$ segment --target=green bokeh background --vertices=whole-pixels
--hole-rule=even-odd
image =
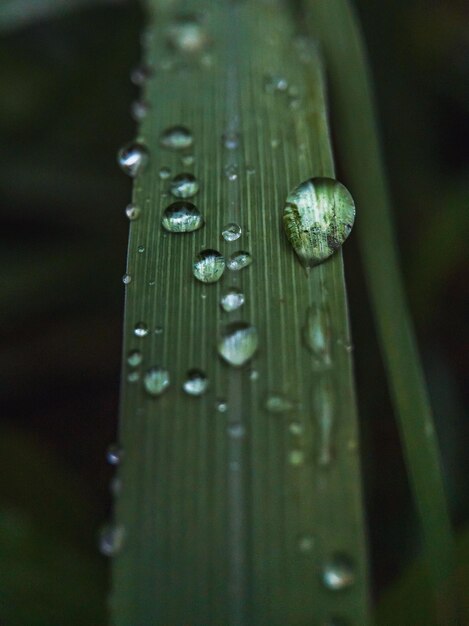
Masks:
[[[132,185],[115,166],[116,149],[135,134],[135,125],[129,115],[130,104],[138,94],[128,75],[139,59],[139,34],[144,18],[138,2],[3,0],[0,5],[0,209],[2,214],[0,391],[3,406],[0,433],[0,620],[1,626],[105,626],[109,563],[97,551],[96,534],[112,508],[109,486],[113,471],[105,462],[105,447],[116,438],[125,259],[128,222],[124,213]],[[372,63],[405,280],[429,383],[442,447],[449,499],[458,537],[461,578],[468,581],[468,426],[466,421],[468,329],[465,317],[468,295],[465,257],[469,232],[469,7],[465,1],[396,0],[385,3],[360,0],[358,4]],[[418,562],[418,531],[368,305],[354,236],[345,248],[362,425],[363,455],[374,591],[380,625],[428,624],[428,606]]]

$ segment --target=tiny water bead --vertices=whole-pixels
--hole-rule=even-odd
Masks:
[[[238,224],[234,223],[229,223],[224,226],[222,232],[222,236],[225,241],[231,242],[239,239],[242,233],[242,229]]]
[[[159,173],[159,178],[163,180],[167,180],[171,175],[171,169],[168,167],[164,166],[160,168]]]
[[[264,405],[266,410],[273,413],[282,413],[287,412],[293,410],[295,406],[294,402],[285,396],[276,394],[272,394],[267,397]]]
[[[121,551],[124,540],[124,529],[121,525],[107,524],[101,530],[99,534],[99,550],[104,556],[111,557],[116,556]]]
[[[134,221],[138,219],[139,219],[141,213],[141,209],[133,204],[128,204],[125,210],[125,213],[127,217],[130,221]]]
[[[230,438],[235,439],[240,439],[244,437],[246,433],[246,429],[245,429],[244,425],[239,422],[235,422],[230,424],[227,426],[227,432]]]
[[[239,134],[235,132],[229,132],[223,134],[222,138],[223,144],[227,149],[232,150],[236,149],[239,145]]]
[[[150,108],[148,103],[143,100],[136,100],[132,102],[130,110],[131,116],[134,120],[138,122],[143,120],[146,116]]]
[[[225,361],[234,366],[241,366],[250,360],[256,352],[258,347],[258,336],[257,329],[249,323],[243,322],[234,322],[223,327],[218,344],[218,351],[220,355]]]
[[[141,246],[138,246],[137,250],[138,254],[139,252],[140,254],[145,252],[145,247],[143,245],[139,245]]]
[[[162,219],[162,225],[165,230],[175,233],[179,233],[192,232],[201,228],[204,224],[204,220],[201,214],[195,205],[186,201],[179,201],[173,203],[165,209]]]
[[[163,131],[160,137],[160,143],[163,147],[174,150],[184,150],[192,146],[193,142],[193,136],[191,131],[184,126],[180,125],[172,126]]]
[[[186,378],[183,384],[183,388],[186,393],[193,396],[199,396],[203,395],[208,388],[210,382],[204,372],[198,369],[192,369],[187,372]]]
[[[298,449],[292,449],[288,454],[288,461],[290,465],[297,466],[302,465],[304,462],[304,453],[302,450]]]
[[[355,218],[355,207],[353,199],[346,187],[336,180],[329,178],[312,178],[297,186],[287,197],[283,220],[285,232],[293,248],[303,265],[307,267],[312,267],[324,261],[340,248],[350,234]]]
[[[329,309],[326,305],[314,304],[309,307],[307,311],[306,320],[303,330],[303,338],[304,342],[314,359],[314,364],[317,369],[327,369],[332,365],[331,346],[331,326],[330,313]]]
[[[224,413],[228,410],[228,406],[227,402],[223,399],[218,399],[215,404],[215,406],[216,410],[220,413]]]
[[[315,543],[314,537],[309,534],[299,535],[297,544],[299,551],[305,554],[309,553],[313,550]]]
[[[267,74],[264,79],[264,88],[267,93],[282,92],[286,92],[288,88],[288,82],[286,78],[278,75],[273,75]]]
[[[128,373],[127,378],[127,382],[132,384],[138,382],[140,379],[140,373],[137,371],[132,371]]]
[[[189,198],[193,196],[198,192],[199,188],[199,182],[193,174],[189,173],[181,173],[174,177],[170,184],[170,191],[172,195],[178,198]]]
[[[186,155],[181,156],[181,161],[182,165],[186,166],[190,166],[194,164],[195,160],[195,159],[194,155],[190,154],[186,154]]]
[[[252,264],[253,259],[250,253],[245,251],[239,251],[232,254],[229,258],[227,262],[227,266],[230,270],[234,271],[238,271]]]
[[[235,164],[229,164],[224,168],[226,178],[231,182],[233,182],[237,180],[238,176],[238,166]]]
[[[355,573],[352,561],[346,556],[342,554],[335,554],[324,566],[322,574],[322,581],[325,587],[333,591],[340,591],[351,587],[355,581]]]
[[[132,279],[131,275],[126,273],[122,277],[122,282],[126,285],[128,285],[132,280]]]
[[[221,307],[227,312],[230,312],[239,309],[243,305],[245,301],[245,296],[238,288],[231,288],[221,297],[220,302]]]
[[[198,254],[193,265],[193,275],[200,281],[206,283],[213,283],[219,280],[225,269],[225,259],[221,253],[212,249],[206,249]]]
[[[131,367],[137,367],[141,364],[143,360],[143,356],[140,350],[135,349],[130,351],[129,352],[127,356],[127,364]]]
[[[143,381],[144,387],[148,394],[152,396],[159,396],[167,389],[170,383],[170,379],[169,372],[165,369],[161,367],[152,367],[145,373]]]
[[[149,331],[147,324],[143,322],[138,322],[135,326],[133,331],[135,336],[140,337],[144,337],[148,335]]]
[[[122,460],[123,456],[123,450],[118,444],[112,444],[108,446],[106,453],[106,459],[109,464],[116,466],[120,464]]]
[[[190,15],[178,17],[169,27],[167,33],[168,44],[174,49],[179,52],[189,54],[195,54],[199,53],[207,46],[209,39],[202,25],[196,16]]]
[[[142,171],[148,162],[149,158],[149,153],[147,148],[143,143],[137,142],[130,142],[124,146],[118,151],[117,160],[119,165],[124,172],[131,177],[134,178]]]
[[[144,64],[141,64],[132,69],[130,76],[130,79],[133,84],[140,87],[144,85],[147,80],[153,76],[154,72],[152,67]]]

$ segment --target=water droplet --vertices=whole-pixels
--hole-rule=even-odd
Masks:
[[[330,368],[332,364],[331,351],[331,324],[329,308],[324,304],[317,304],[317,303],[308,307],[305,325],[303,328],[303,338],[306,346],[312,354],[316,369],[325,369]]]
[[[140,350],[134,349],[129,352],[127,356],[127,364],[131,367],[137,367],[142,363],[143,357],[143,356]]]
[[[149,104],[142,100],[137,100],[132,102],[130,112],[131,112],[131,116],[135,121],[139,122],[145,118],[149,110]]]
[[[230,437],[234,439],[240,439],[244,437],[246,433],[246,431],[244,425],[238,422],[230,424],[227,427],[227,432]]]
[[[139,322],[135,325],[134,330],[134,335],[138,337],[145,337],[149,332],[148,326],[143,322]]]
[[[229,223],[224,226],[222,231],[222,235],[225,240],[231,242],[239,239],[242,233],[242,229],[238,224],[234,223]]]
[[[140,375],[138,371],[132,371],[127,374],[127,382],[132,384],[138,382],[140,379]]]
[[[122,282],[126,285],[128,285],[132,280],[132,279],[131,275],[126,273],[122,277]]]
[[[238,309],[244,304],[245,300],[245,296],[239,289],[235,288],[231,288],[220,298],[220,305],[226,312],[230,312]]]
[[[271,147],[274,149],[278,148],[280,145],[280,140],[276,138],[273,138],[271,141]]]
[[[137,249],[138,253],[143,253],[145,251],[145,247],[143,245],[139,245]]]
[[[215,406],[216,410],[220,413],[224,413],[227,411],[228,407],[227,403],[226,401],[222,399],[218,399],[216,402]]]
[[[225,167],[225,175],[230,182],[236,181],[238,176],[238,166],[235,164],[230,164]]]
[[[304,429],[303,425],[299,422],[295,421],[292,421],[289,425],[288,429],[291,434],[295,436],[299,436],[303,434],[304,430]]]
[[[130,221],[134,221],[136,220],[140,217],[141,213],[141,209],[133,204],[130,204],[126,206],[125,212],[127,217]]]
[[[289,97],[288,104],[289,108],[292,110],[299,110],[301,106],[301,99],[298,97]]]
[[[163,327],[161,326],[157,326],[154,331],[156,335],[162,334],[163,330]]]
[[[112,557],[118,554],[122,548],[124,539],[124,528],[118,525],[106,524],[101,530],[99,534],[99,551],[105,556]]]
[[[168,179],[171,175],[171,169],[168,167],[165,166],[161,167],[159,171],[159,175],[160,179],[164,180]]]
[[[240,251],[233,253],[230,257],[227,262],[227,266],[230,270],[237,271],[249,266],[253,261],[252,257],[250,253],[245,251]]]
[[[229,132],[225,133],[222,137],[223,144],[227,149],[232,150],[238,148],[239,144],[239,134],[235,132]]]
[[[290,411],[295,408],[295,403],[288,398],[282,395],[274,394],[276,395],[270,395],[266,400],[264,405],[266,410],[273,413],[282,413]]]
[[[350,559],[344,555],[340,554],[336,554],[332,558],[324,567],[322,575],[322,583],[329,589],[335,591],[340,591],[351,587],[355,581],[355,574],[353,565]]]
[[[162,225],[168,232],[179,233],[192,232],[202,227],[204,223],[204,219],[195,205],[186,201],[181,201],[173,203],[165,209],[162,219]]]
[[[286,234],[301,262],[306,266],[311,267],[320,263],[329,257],[340,248],[350,234],[355,218],[355,208],[353,199],[348,190],[340,183],[334,179],[328,178],[312,178],[298,185],[287,197],[283,220]]]
[[[209,381],[205,373],[200,370],[196,369],[192,369],[188,371],[186,379],[183,384],[183,388],[186,393],[193,396],[199,396],[204,394],[207,389],[209,385]]]
[[[218,351],[225,361],[234,366],[241,366],[252,358],[256,352],[258,347],[258,334],[255,327],[245,322],[234,322],[225,326],[222,330],[221,336],[218,343]]]
[[[304,453],[302,450],[298,449],[294,449],[289,452],[288,457],[288,461],[291,465],[296,466],[302,465],[304,461]]]
[[[178,198],[188,198],[194,196],[198,192],[199,188],[199,184],[197,180],[193,174],[187,173],[181,173],[173,178],[170,185],[170,191],[172,195]]]
[[[314,537],[309,534],[304,534],[299,536],[298,541],[298,548],[300,552],[305,553],[309,553],[313,550],[315,542]]]
[[[174,150],[183,150],[189,148],[193,143],[193,135],[189,129],[181,125],[177,125],[168,128],[160,135],[160,142],[163,147]]]
[[[288,81],[284,77],[277,75],[266,75],[264,81],[264,87],[266,92],[270,93],[279,92],[283,92],[287,91],[288,87]]]
[[[259,377],[259,372],[256,370],[252,370],[250,373],[249,377],[251,381],[257,381]]]
[[[145,374],[143,382],[144,383],[144,387],[148,394],[155,396],[159,396],[166,390],[170,383],[170,379],[168,371],[166,369],[159,367],[151,367]]]
[[[200,53],[205,48],[209,41],[209,39],[206,33],[196,16],[187,15],[177,18],[169,27],[167,33],[167,37],[169,45],[176,50],[183,53],[192,54]]]
[[[181,157],[181,161],[182,165],[186,166],[190,166],[194,164],[195,160],[195,159],[194,155],[190,154],[186,154],[188,155],[184,155]]]
[[[134,178],[141,172],[146,165],[149,159],[149,154],[146,146],[138,142],[131,142],[122,147],[119,151],[117,156],[118,164],[125,173]]]
[[[120,464],[122,460],[123,456],[123,450],[119,445],[115,444],[111,444],[107,449],[106,454],[106,459],[109,464],[116,466]]]
[[[152,77],[154,73],[152,68],[147,65],[142,64],[137,66],[132,70],[130,75],[130,79],[133,84],[137,86],[143,86],[148,79]]]
[[[193,265],[193,272],[195,277],[200,281],[206,283],[212,283],[218,281],[222,275],[225,269],[225,260],[221,253],[212,249],[207,249],[198,254]]]

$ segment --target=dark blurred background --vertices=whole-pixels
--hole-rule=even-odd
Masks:
[[[137,2],[74,0],[3,0],[0,4],[0,206],[2,214],[1,279],[2,358],[0,364],[0,388],[3,407],[0,434],[0,623],[4,626],[105,626],[108,565],[97,549],[97,531],[110,513],[112,468],[105,464],[105,447],[116,438],[125,258],[128,221],[123,211],[130,197],[130,183],[115,167],[116,149],[135,134],[129,109],[138,92],[129,80],[130,69],[138,63],[143,12]],[[405,280],[430,389],[442,446],[449,501],[458,533],[459,559],[469,560],[468,428],[465,420],[468,332],[465,306],[468,300],[465,258],[469,224],[469,6],[465,0],[396,0],[384,3],[361,0],[357,3],[372,63]],[[409,587],[419,590],[418,533],[398,437],[374,334],[370,334],[371,312],[364,303],[364,282],[353,242],[345,250],[350,296],[360,406],[374,595],[378,606],[405,604]],[[410,623],[380,616],[382,624],[426,623],[424,613]]]

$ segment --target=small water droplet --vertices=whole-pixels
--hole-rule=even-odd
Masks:
[[[277,394],[273,394],[268,396],[265,402],[265,409],[270,412],[275,413],[282,413],[290,411],[295,408],[295,403],[288,398],[282,395]]]
[[[313,550],[315,542],[314,537],[310,534],[304,534],[299,536],[298,541],[298,548],[300,552],[305,553],[309,553]]]
[[[251,166],[247,165],[249,166],[246,166],[246,173],[250,176],[254,175],[256,172],[255,168]]]
[[[195,160],[195,159],[194,155],[190,154],[186,154],[188,155],[184,155],[181,157],[181,161],[182,165],[186,166],[190,166],[194,164]]]
[[[257,381],[259,377],[259,372],[256,370],[252,370],[250,373],[249,377],[251,381]]]
[[[209,384],[209,381],[205,373],[198,369],[190,369],[187,374],[186,379],[183,384],[183,388],[186,393],[193,396],[199,396],[203,395],[208,388]]]
[[[234,366],[241,366],[252,358],[256,352],[258,347],[258,336],[257,329],[253,326],[245,322],[232,322],[223,328],[218,344],[218,351],[225,361]]]
[[[316,303],[308,308],[305,324],[303,328],[303,336],[304,342],[313,357],[313,362],[316,369],[326,369],[330,368],[332,364],[331,349],[331,321],[329,308],[324,304],[318,304]]]
[[[207,45],[209,41],[207,34],[196,16],[190,15],[185,15],[177,18],[169,27],[167,33],[167,39],[170,46],[179,52],[189,54],[193,54],[200,53]]]
[[[99,537],[99,551],[105,556],[112,557],[118,554],[122,549],[124,538],[124,529],[122,526],[111,524],[107,524],[100,530]]]
[[[223,399],[218,399],[215,404],[215,406],[216,410],[220,413],[224,413],[227,411],[228,407],[227,402]]]
[[[137,249],[138,253],[140,253],[140,254],[144,252],[145,252],[145,247],[143,245],[139,245]]]
[[[340,591],[351,587],[355,581],[355,573],[352,561],[344,555],[340,554],[335,554],[325,565],[322,574],[322,581],[325,587],[334,591]]]
[[[117,160],[119,165],[124,172],[133,178],[135,178],[145,167],[149,159],[149,154],[145,145],[138,142],[130,142],[124,146],[118,151]]]
[[[238,271],[252,264],[253,259],[250,253],[245,251],[239,251],[232,254],[229,258],[227,262],[227,266],[230,270],[234,271]]]
[[[162,334],[163,330],[163,327],[161,326],[157,326],[154,331],[156,335]]]
[[[287,197],[283,220],[285,232],[293,248],[303,265],[311,267],[320,263],[329,257],[340,248],[350,234],[355,218],[355,208],[353,199],[348,190],[335,179],[327,178],[312,178],[298,185]]]
[[[222,235],[225,240],[231,242],[239,239],[242,233],[242,229],[238,224],[234,223],[229,223],[224,226],[222,231]]]
[[[280,140],[276,138],[273,138],[271,141],[271,147],[274,149],[278,148],[280,145]]]
[[[301,105],[301,99],[298,97],[289,97],[288,101],[288,105],[290,109],[295,111],[300,109]]]
[[[122,277],[122,282],[126,285],[128,285],[132,280],[132,279],[131,275],[126,273]]]
[[[302,435],[304,431],[304,427],[303,426],[300,422],[296,421],[291,421],[288,428],[290,433],[294,436],[298,436]]]
[[[170,185],[170,191],[172,195],[178,198],[189,198],[193,196],[198,192],[199,188],[199,184],[197,180],[193,174],[189,173],[181,173],[174,177]]]
[[[302,450],[298,449],[292,449],[288,454],[288,461],[291,465],[296,466],[302,465],[304,461],[304,453]]]
[[[140,217],[141,213],[141,209],[133,204],[128,204],[125,210],[125,212],[127,217],[130,221],[134,221],[138,219]]]
[[[130,112],[131,112],[131,116],[134,120],[138,122],[143,120],[146,116],[149,110],[149,104],[143,100],[136,100],[132,102]]]
[[[159,171],[159,175],[160,179],[164,180],[168,179],[171,175],[171,170],[169,167],[165,166],[162,166]]]
[[[244,425],[238,422],[234,423],[232,423],[227,426],[227,432],[230,437],[234,439],[240,439],[244,437],[246,433],[246,431]]]
[[[225,269],[225,259],[221,253],[212,249],[207,249],[198,254],[193,265],[193,275],[200,281],[206,283],[212,283],[218,281],[222,275]]]
[[[193,136],[190,130],[184,126],[180,125],[175,125],[164,130],[160,137],[160,142],[163,147],[174,150],[183,150],[192,146],[193,142]]]
[[[281,76],[277,75],[269,75],[271,74],[265,76],[264,81],[264,87],[266,92],[270,93],[279,92],[283,92],[287,91],[288,87],[288,83],[287,79]]]
[[[227,312],[230,312],[239,309],[243,305],[245,301],[245,296],[238,288],[231,288],[221,297],[220,302],[221,307]]]
[[[132,371],[127,374],[127,382],[132,384],[138,382],[140,379],[140,375],[138,371]]]
[[[238,176],[238,166],[235,164],[230,164],[225,167],[225,175],[227,179],[231,182],[233,182],[237,180]]]
[[[106,459],[109,464],[116,466],[120,464],[123,458],[123,450],[118,444],[112,444],[108,446],[106,453]]]
[[[145,337],[149,332],[148,326],[143,322],[139,322],[135,325],[134,330],[134,335],[138,337]]]
[[[235,132],[230,131],[230,132],[225,133],[222,137],[223,144],[227,149],[232,150],[238,148],[239,144],[239,133]]]
[[[141,364],[143,360],[143,356],[141,351],[136,349],[130,351],[129,352],[127,356],[127,364],[131,367],[137,367]]]
[[[173,203],[165,209],[162,219],[162,225],[167,231],[175,233],[181,233],[192,232],[202,227],[204,223],[204,219],[195,205],[187,201],[179,201]]]
[[[166,369],[159,367],[151,367],[145,374],[143,382],[144,383],[144,387],[148,394],[155,396],[159,396],[168,388],[170,381],[169,373]]]
[[[153,76],[154,72],[152,68],[147,65],[141,64],[132,69],[130,76],[130,79],[133,84],[137,86],[143,86],[147,80]]]

